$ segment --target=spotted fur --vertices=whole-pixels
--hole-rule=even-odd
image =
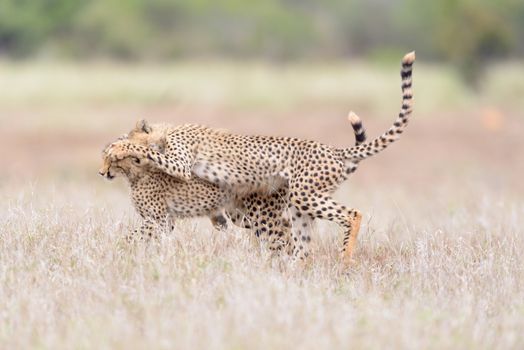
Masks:
[[[149,239],[160,231],[169,231],[176,219],[204,216],[209,217],[216,228],[223,229],[227,227],[227,216],[235,224],[243,228],[254,229],[256,234],[268,247],[272,251],[278,252],[290,246],[289,235],[289,224],[285,217],[284,213],[287,209],[287,194],[280,191],[270,195],[254,194],[243,197],[232,196],[231,192],[222,190],[217,186],[199,178],[194,178],[186,182],[180,180],[145,164],[143,160],[133,157],[129,157],[116,161],[109,159],[107,149],[103,153],[103,166],[98,172],[109,180],[120,176],[126,178],[131,190],[131,196],[133,204],[143,221],[140,227],[133,232],[128,238],[132,240],[138,240]]]
[[[283,187],[271,194],[255,193],[243,196],[234,196],[215,185],[198,178],[192,178],[189,182],[184,182],[166,174],[147,164],[148,160],[130,157],[115,161],[108,156],[108,152],[113,146],[109,145],[103,152],[103,165],[99,172],[103,176],[109,179],[119,176],[126,177],[130,186],[133,203],[137,211],[143,219],[141,227],[133,232],[129,239],[150,239],[157,231],[168,229],[176,218],[202,216],[208,216],[215,227],[222,229],[226,227],[228,220],[220,213],[224,210],[233,223],[244,228],[253,229],[256,235],[273,252],[285,251],[290,255],[293,251],[294,245],[289,239],[290,224],[285,214],[289,204],[287,187]],[[356,145],[365,140],[364,130],[360,120],[355,114],[351,121],[355,133]],[[162,152],[165,141],[161,139],[151,144],[144,144],[145,140],[141,139],[134,142]],[[148,125],[141,121],[137,124],[136,129],[143,130]],[[129,136],[125,135],[118,140],[127,140]]]
[[[162,125],[147,125],[147,131],[134,130],[130,135],[129,140],[118,143],[110,152],[113,159],[120,159],[131,156],[148,159],[159,169],[184,181],[190,180],[192,175],[215,184],[223,190],[239,195],[257,192],[272,193],[281,187],[287,187],[293,224],[291,234],[295,246],[293,254],[297,259],[303,260],[307,257],[310,238],[308,229],[315,218],[326,219],[337,223],[345,230],[341,254],[342,262],[347,265],[350,261],[356,242],[362,216],[358,210],[349,208],[333,200],[332,194],[338,187],[356,168],[360,161],[379,152],[395,141],[406,126],[412,107],[411,75],[415,54],[410,52],[402,60],[402,80],[403,102],[400,114],[394,124],[386,133],[375,140],[348,148],[340,149],[317,142],[284,137],[239,135],[198,125],[189,124],[173,127]],[[165,136],[165,154],[132,143],[132,141],[150,137],[156,133]]]

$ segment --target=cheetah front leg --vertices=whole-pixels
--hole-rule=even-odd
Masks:
[[[136,144],[124,139],[125,140],[120,140],[112,144],[108,151],[108,155],[112,161],[119,161],[128,157],[134,157],[149,160],[148,164],[152,165],[167,174],[185,181],[191,180],[191,161],[186,159],[175,157],[169,157],[159,152],[144,146]]]
[[[149,218],[145,218],[139,228],[135,229],[129,234],[125,237],[127,242],[131,243],[136,242],[148,241],[157,237],[158,230],[162,227],[155,221]]]
[[[291,217],[291,238],[292,248],[291,248],[293,263],[300,267],[304,266],[307,262],[309,255],[311,237],[310,232],[313,222],[313,218],[306,213],[300,212],[296,207],[292,206],[290,207]]]
[[[158,220],[151,217],[145,217],[140,226],[132,231],[131,233],[126,236],[126,241],[131,242],[148,242],[152,240],[157,240],[162,233],[168,233],[174,229],[172,218],[168,217],[162,220]]]

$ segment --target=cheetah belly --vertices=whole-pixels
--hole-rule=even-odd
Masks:
[[[274,167],[265,167],[261,169],[256,168],[251,170],[245,166],[240,167],[228,164],[228,162],[220,161],[214,161],[200,160],[194,163],[192,171],[195,176],[210,182],[222,188],[228,189],[238,195],[242,195],[255,192],[266,193],[270,194],[287,184],[287,180],[283,175],[283,171],[279,171]]]

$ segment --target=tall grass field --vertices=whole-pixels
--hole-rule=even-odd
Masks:
[[[293,270],[285,260],[272,259],[258,245],[251,232],[230,225],[226,231],[215,231],[206,218],[181,220],[153,243],[130,245],[121,239],[139,223],[123,178],[108,182],[97,175],[102,147],[130,129],[138,118],[175,123],[198,122],[246,133],[302,137],[342,146],[355,142],[345,116],[351,108],[361,117],[370,137],[378,135],[392,123],[400,107],[400,79],[397,66],[374,66],[359,62],[329,66],[272,66],[256,63],[184,63],[158,67],[95,63],[86,65],[33,63],[0,63],[0,147],[2,154],[0,184],[0,349],[524,349],[524,192],[523,131],[521,67],[517,64],[493,66],[480,91],[469,91],[448,67],[418,64],[414,68],[415,107],[411,123],[399,142],[366,162],[336,193],[338,201],[361,210],[364,216],[352,267],[343,270],[337,258],[342,236],[338,226],[317,221],[313,228],[311,262],[301,271]]]

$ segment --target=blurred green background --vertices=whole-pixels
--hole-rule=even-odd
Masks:
[[[403,0],[378,0],[362,1],[340,0],[319,1],[311,0],[229,0],[225,1],[207,0],[89,0],[0,0],[0,55],[13,59],[41,57],[85,60],[102,57],[130,61],[154,60],[163,61],[199,57],[225,57],[237,60],[248,58],[265,59],[278,62],[301,60],[321,61],[360,56],[382,59],[396,57],[407,49],[416,47],[422,59],[455,63],[469,83],[475,84],[483,65],[490,60],[503,57],[520,57],[524,52],[524,2],[520,0],[453,0],[431,1]]]

